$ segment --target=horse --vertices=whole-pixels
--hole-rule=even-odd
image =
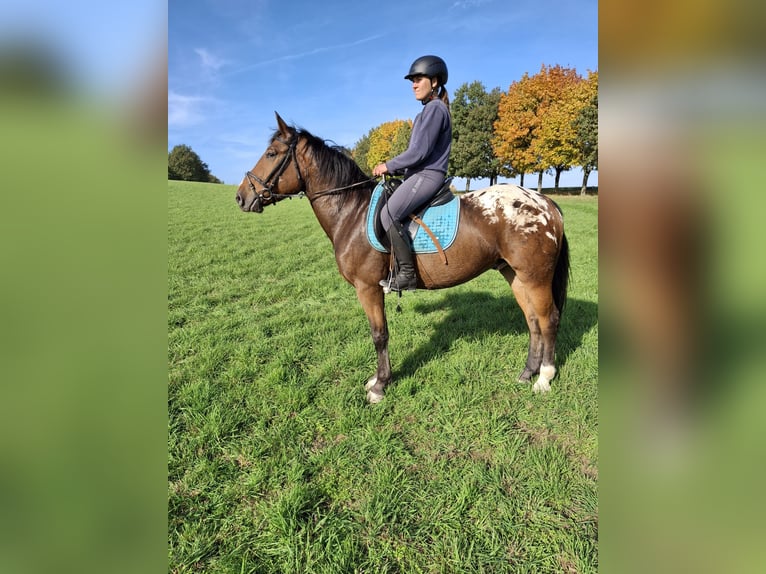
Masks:
[[[564,232],[563,216],[557,205],[545,195],[510,184],[500,184],[460,195],[460,225],[454,241],[444,252],[447,257],[447,265],[437,253],[416,253],[417,288],[429,290],[447,288],[464,283],[491,269],[499,271],[508,283],[525,317],[529,333],[529,345],[525,366],[517,380],[530,384],[534,376],[539,375],[532,387],[535,393],[548,392],[556,371],[554,362],[556,338],[566,298],[570,271],[568,242]],[[389,274],[391,256],[372,247],[366,235],[366,217],[376,180],[367,176],[347,153],[302,129],[289,125],[276,113],[277,127],[266,149],[253,168],[246,173],[236,192],[236,202],[242,211],[260,213],[268,206],[287,198],[307,197],[319,223],[332,244],[339,272],[355,289],[357,297],[367,317],[377,358],[377,371],[365,383],[367,401],[372,404],[383,401],[386,387],[393,381],[388,347],[389,335],[385,306],[385,293],[379,282]]]

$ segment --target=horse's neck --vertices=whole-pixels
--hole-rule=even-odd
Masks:
[[[312,202],[312,207],[321,226],[331,241],[335,243],[336,237],[350,226],[364,226],[364,220],[369,203],[369,198],[364,201],[359,202],[350,197],[342,198],[341,193],[353,193],[357,190],[353,189],[316,197]],[[312,189],[319,194],[332,188],[325,182],[320,182],[312,185]]]

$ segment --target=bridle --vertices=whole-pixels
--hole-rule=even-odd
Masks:
[[[298,138],[296,135],[290,142],[277,138],[274,140],[288,146],[288,151],[284,156],[281,161],[272,171],[268,176],[265,181],[250,171],[245,172],[247,177],[250,189],[255,195],[254,201],[260,200],[261,205],[266,205],[266,202],[274,202],[282,199],[301,195],[305,194],[305,182],[301,174],[296,157],[296,149]],[[278,180],[287,168],[292,158],[300,184],[300,191],[290,194],[279,194],[272,191]],[[264,187],[258,192],[255,186],[254,181]]]
[[[289,142],[279,138],[273,140],[288,146],[288,150],[280,162],[267,177],[265,181],[250,171],[245,172],[250,189],[255,195],[252,206],[258,201],[262,207],[276,202],[282,199],[297,197],[307,197],[305,186],[305,181],[301,174],[296,155],[296,147],[300,136],[296,135]],[[299,191],[288,194],[273,193],[273,188],[287,168],[292,159],[300,185]],[[319,197],[334,194],[378,180],[374,177],[350,185],[313,193],[308,199],[312,202]],[[256,190],[254,182],[263,187],[260,191]]]

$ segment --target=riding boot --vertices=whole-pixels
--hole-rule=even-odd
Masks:
[[[388,288],[389,291],[394,291],[398,292],[406,290],[415,290],[417,285],[417,280],[414,266],[412,249],[409,235],[399,223],[392,224],[387,233],[395,259],[395,275],[389,278],[380,281],[380,285]]]

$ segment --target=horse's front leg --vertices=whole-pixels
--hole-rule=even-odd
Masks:
[[[367,316],[370,326],[372,338],[377,355],[377,373],[366,382],[367,398],[368,402],[372,404],[380,402],[384,398],[385,387],[391,382],[391,368],[388,350],[388,332],[383,289],[378,285],[356,285],[357,296]]]

